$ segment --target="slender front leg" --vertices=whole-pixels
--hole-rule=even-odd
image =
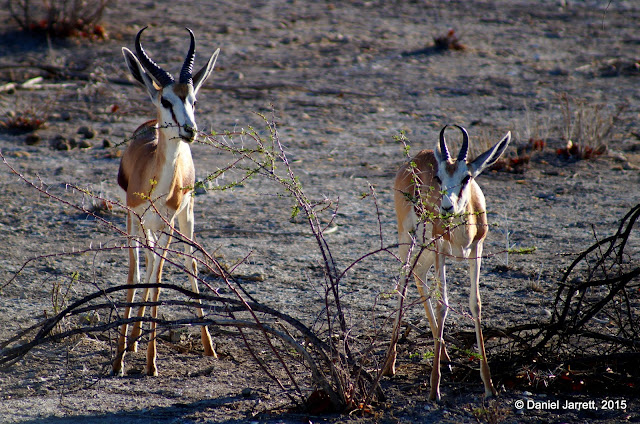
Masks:
[[[195,293],[199,293],[199,289],[197,281],[197,264],[193,256],[193,248],[189,241],[193,239],[194,231],[194,216],[193,212],[194,200],[195,199],[191,198],[188,207],[178,215],[178,221],[181,231],[187,238],[185,245],[185,268],[190,271],[189,278],[192,289]],[[217,355],[214,349],[210,334],[206,325],[201,326],[201,338],[204,349],[205,356],[212,356],[217,359]],[[204,313],[201,307],[197,307],[197,313],[200,318],[204,318]],[[200,299],[197,299],[198,304],[201,304]]]
[[[142,330],[142,321],[135,321],[133,325],[127,350],[131,352],[137,352],[138,342],[141,336]],[[150,288],[145,288],[142,297],[141,302],[147,302],[149,297],[150,292]],[[139,318],[143,318],[145,314],[146,309],[144,305],[139,307],[137,315]],[[147,269],[151,269],[152,263],[149,265],[147,265]],[[149,280],[147,278],[147,283]]]
[[[129,266],[127,284],[136,284],[140,282],[139,267],[139,245],[136,239],[136,235],[138,227],[133,224],[131,214],[128,214],[127,221],[127,231],[130,236],[128,243],[129,247]],[[123,376],[124,372],[124,358],[127,347],[127,338],[128,326],[126,323],[121,326],[116,355],[112,367],[113,375]],[[127,292],[127,303],[130,304],[134,301],[136,289],[129,289]],[[125,309],[123,319],[128,320],[131,314],[131,307],[126,305]]]
[[[113,375],[120,376],[124,376],[124,358],[127,347],[127,338],[128,326],[125,322],[121,327],[118,343],[116,356],[112,366],[112,371]],[[134,289],[127,289],[127,303],[132,303],[134,299],[136,290]],[[131,310],[131,306],[126,306],[124,312],[123,319],[126,320],[130,318]]]
[[[154,265],[154,254],[153,249],[157,241],[152,231],[148,230],[143,232],[146,234],[145,259],[146,267],[145,265],[146,272],[145,283],[149,284],[152,280]],[[142,331],[142,319],[134,323],[129,340],[130,340],[127,351],[137,352],[138,341],[139,341]],[[150,293],[150,288],[145,288],[142,299],[141,300],[143,303],[148,301]],[[143,305],[138,308],[137,316],[140,318],[144,318],[146,307]]]
[[[162,276],[162,270],[164,263],[166,253],[171,241],[171,235],[164,231],[159,238],[153,250],[154,255],[153,262],[153,272],[151,278],[151,282],[155,284],[160,284]],[[155,304],[151,308],[151,312],[150,339],[147,350],[147,355],[146,374],[149,376],[158,376],[156,361],[157,351],[157,322],[156,324],[158,306]],[[158,287],[150,288],[151,300],[154,303],[159,302],[160,288]]]
[[[149,376],[158,376],[156,360],[157,352],[157,345],[156,340],[157,334],[156,329],[157,325],[156,321],[152,321],[150,327],[150,338],[147,349],[147,353],[146,374]],[[151,294],[152,302],[158,302],[160,291],[159,287],[151,289]],[[151,317],[155,320],[157,317],[157,305],[151,306]]]
[[[432,301],[432,297],[431,293],[425,293],[426,284],[423,280],[419,280],[416,276],[416,284],[423,303],[430,327],[435,341],[439,333],[435,313],[433,309]],[[442,357],[446,362],[450,363],[451,361],[446,349],[444,341],[442,339],[441,344],[441,353]]]
[[[211,356],[217,359],[218,357],[214,349],[211,336],[208,329],[207,325],[201,325],[201,338],[204,349],[205,356]],[[185,260],[185,267],[190,270],[195,275],[197,275],[197,265],[195,260],[188,255]],[[199,293],[197,281],[194,277],[190,275],[189,277],[191,284],[192,289],[195,293]],[[198,307],[197,310],[198,316],[203,319],[204,313],[201,307]],[[199,304],[201,303],[200,299],[196,300]],[[192,254],[192,251],[187,254]]]
[[[436,255],[436,282],[438,285],[440,297],[437,306],[437,335],[435,335],[435,342],[433,366],[431,376],[431,386],[429,399],[438,401],[441,399],[440,388],[440,381],[441,375],[440,366],[444,343],[443,339],[445,322],[448,309],[448,301],[445,268],[445,256],[438,253]],[[442,249],[439,247],[438,252]]]
[[[488,398],[493,396],[497,396],[497,392],[493,385],[490,371],[486,356],[484,342],[481,325],[481,301],[479,289],[479,280],[481,264],[481,258],[483,247],[482,242],[479,242],[474,250],[472,259],[470,259],[470,268],[471,284],[469,305],[471,310],[474,321],[478,348],[479,353],[481,357],[480,367],[481,376],[485,389],[485,397]]]

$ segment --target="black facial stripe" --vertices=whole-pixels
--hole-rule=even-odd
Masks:
[[[466,176],[465,176],[460,185],[459,197],[462,197],[462,193],[464,189],[468,183],[471,179],[471,177],[472,176],[468,175]]]
[[[179,123],[174,113],[173,108],[170,108],[171,115],[173,120],[177,127],[180,127]]]
[[[178,127],[180,127],[179,123],[175,115],[173,105],[172,103],[163,97],[160,98],[162,106],[169,110],[171,114],[174,124]]]

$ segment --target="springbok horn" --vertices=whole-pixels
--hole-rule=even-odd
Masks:
[[[454,125],[461,131],[463,135],[463,139],[461,148],[459,154],[457,158],[457,161],[464,162],[466,162],[468,154],[469,146],[469,136],[466,130],[466,129],[461,126],[457,125]]]
[[[445,125],[440,132],[439,143],[441,154],[445,160],[445,161],[449,161],[450,159],[450,155],[446,143],[444,134],[446,129],[449,125]]]
[[[179,78],[179,82],[185,84],[193,84],[192,75],[193,66],[195,57],[195,38],[193,32],[189,28],[185,28],[189,31],[191,40],[190,47],[183,65]]]
[[[140,30],[136,36],[135,45],[137,55],[142,65],[160,85],[162,88],[174,82],[174,79],[172,75],[165,71],[147,55],[140,42],[141,33],[147,28],[146,26]]]

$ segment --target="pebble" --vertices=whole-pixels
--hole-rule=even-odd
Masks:
[[[93,129],[87,126],[82,126],[78,129],[77,133],[81,135],[87,139],[91,139],[95,137],[96,133],[97,132]]]
[[[37,134],[30,134],[26,136],[25,143],[28,145],[35,145],[40,143],[41,139],[41,137]]]
[[[82,149],[87,149],[93,147],[91,143],[85,139],[83,139],[78,143],[78,147]]]
[[[227,24],[223,24],[217,29],[217,33],[222,34],[231,34],[232,32],[232,27]]]
[[[241,72],[237,71],[235,72],[231,72],[230,76],[235,80],[243,80],[244,78],[244,74]]]
[[[61,151],[65,151],[73,149],[72,148],[71,144],[69,141],[65,136],[61,135],[56,135],[52,141],[52,146],[56,149]]]

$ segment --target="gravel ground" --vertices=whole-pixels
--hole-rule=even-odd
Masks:
[[[119,248],[88,252],[87,248],[122,246],[126,215],[117,207],[98,222],[72,206],[101,207],[101,203],[68,187],[75,184],[111,200],[122,198],[115,179],[126,136],[154,114],[145,93],[129,82],[120,47],[132,48],[136,31],[149,24],[142,43],[156,61],[174,72],[182,62],[188,41],[186,25],[197,35],[197,68],[214,49],[221,48],[216,70],[199,93],[197,119],[201,130],[220,134],[252,127],[267,136],[259,113],[274,119],[288,158],[310,200],[339,202],[337,207],[320,216],[336,230],[325,236],[340,270],[373,250],[396,243],[392,183],[405,154],[396,137],[403,132],[413,151],[433,147],[442,125],[455,122],[469,129],[475,154],[511,131],[514,135],[509,158],[531,157],[528,165],[517,172],[488,172],[477,179],[487,198],[491,228],[486,244],[481,281],[484,326],[500,328],[545,319],[551,309],[561,273],[583,249],[614,232],[620,219],[640,199],[640,70],[639,3],[630,1],[398,1],[317,2],[296,0],[238,2],[225,0],[196,2],[133,1],[107,9],[104,19],[108,40],[46,40],[21,34],[5,10],[0,11],[0,85],[43,77],[38,89],[21,88],[0,94],[1,118],[31,114],[47,122],[35,139],[9,131],[0,131],[0,149],[8,164],[33,184],[68,203],[55,200],[20,180],[7,166],[0,167],[0,340],[5,340],[53,313],[57,305],[126,281],[126,253]],[[286,396],[255,364],[238,338],[212,327],[220,360],[203,357],[194,328],[177,340],[159,343],[159,378],[143,378],[144,349],[127,357],[128,376],[109,377],[115,331],[40,346],[0,374],[0,421],[44,423],[315,422],[638,422],[640,411],[635,392],[588,394],[505,387],[499,376],[500,398],[484,402],[480,377],[475,371],[461,381],[445,374],[441,404],[428,402],[430,360],[411,360],[410,354],[430,352],[432,342],[421,306],[409,308],[406,319],[414,328],[400,349],[398,376],[382,381],[388,400],[373,406],[371,414],[309,416],[291,411]],[[290,219],[294,203],[278,185],[259,176],[225,192],[212,189],[232,182],[238,173],[230,172],[196,196],[196,233],[199,242],[225,264],[243,263],[234,270],[254,298],[313,326],[323,306],[321,257],[304,221]],[[397,301],[391,295],[401,266],[386,252],[360,261],[342,282],[342,300],[354,339],[376,338],[374,358],[381,359],[391,330],[388,320]],[[468,276],[463,265],[449,266],[451,305],[447,333],[473,328],[467,312]],[[233,162],[233,155],[202,143],[192,147],[198,180]],[[564,159],[556,151],[565,147],[568,127],[583,146],[607,145],[607,153],[590,160]],[[594,400],[598,409],[555,408],[550,403],[517,410],[515,401]],[[451,28],[465,49],[437,50],[433,38],[447,34]],[[506,255],[505,244],[536,250],[531,255]],[[167,266],[165,281],[187,284],[179,271]],[[504,345],[494,339],[488,342],[488,358],[504,353]],[[544,151],[522,153],[531,139],[545,141]],[[189,317],[191,312],[165,305],[165,317]],[[627,407],[601,408],[606,399],[624,400]],[[61,139],[86,146],[59,151]],[[225,294],[223,283],[208,275],[205,281]],[[615,118],[610,130],[602,140],[595,136]],[[519,369],[502,369],[496,375],[516,374]]]

